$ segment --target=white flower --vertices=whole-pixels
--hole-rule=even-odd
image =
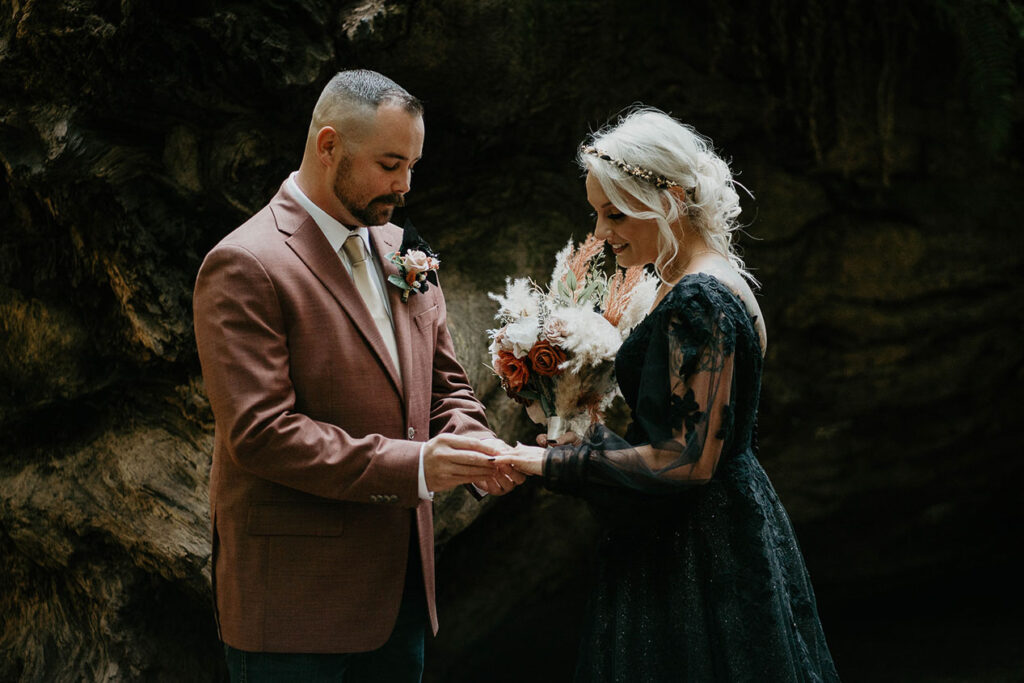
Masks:
[[[530,316],[521,319],[506,326],[505,331],[505,340],[511,346],[511,350],[517,359],[527,355],[534,344],[538,339],[541,329],[538,318]]]
[[[417,272],[422,272],[427,271],[430,267],[430,263],[431,259],[423,252],[419,250],[409,250],[404,257],[405,267],[409,270],[413,270]]]
[[[567,330],[562,346],[569,354],[569,359],[564,366],[573,374],[586,366],[592,366],[604,361],[613,359],[622,341],[618,331],[601,314],[587,308],[559,308],[552,312],[550,318],[561,319],[560,328]]]

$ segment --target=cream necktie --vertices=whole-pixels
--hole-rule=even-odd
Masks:
[[[358,233],[352,233],[343,244],[343,249],[348,257],[351,265],[353,280],[367,308],[371,314],[390,354],[401,378],[401,368],[399,362],[396,342],[391,320],[388,314],[378,288],[373,284],[368,268],[370,267],[367,251],[362,238]]]

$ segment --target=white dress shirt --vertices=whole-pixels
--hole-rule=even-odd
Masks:
[[[300,204],[310,215],[326,237],[335,253],[351,276],[352,266],[342,247],[346,239],[354,232],[360,235],[366,245],[370,261],[375,265],[372,271],[375,275],[372,280],[378,289],[393,328],[393,316],[384,284],[385,280],[378,261],[374,256],[372,245],[367,227],[349,228],[332,217],[308,198],[300,188],[295,178],[297,172],[293,172],[288,180],[289,188]],[[420,450],[418,472],[418,492],[421,499],[431,500],[434,494],[427,489],[425,478],[423,458],[425,443]]]

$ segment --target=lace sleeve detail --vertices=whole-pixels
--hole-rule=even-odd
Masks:
[[[648,322],[654,325],[642,368],[640,387],[633,418],[650,441],[633,445],[602,425],[592,426],[580,444],[550,448],[546,454],[544,474],[548,488],[577,494],[592,486],[624,488],[647,494],[670,494],[711,480],[733,428],[732,394],[734,385],[735,323],[721,307],[709,297],[678,298],[663,303]]]

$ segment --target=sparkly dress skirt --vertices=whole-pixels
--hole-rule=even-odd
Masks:
[[[653,502],[637,498],[633,507],[625,500],[611,508],[603,504],[598,511],[606,530],[597,550],[595,584],[587,609],[575,678],[576,682],[757,682],[838,681],[817,613],[813,591],[791,523],[762,467],[749,449],[724,462],[712,482],[670,499]]]

